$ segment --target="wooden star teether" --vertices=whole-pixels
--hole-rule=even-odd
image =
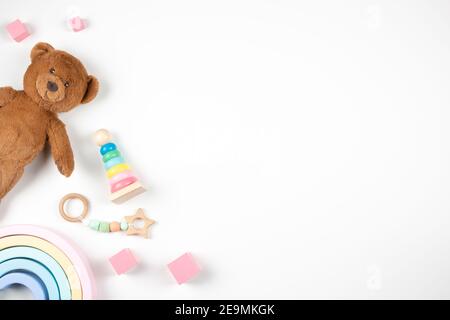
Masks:
[[[127,235],[139,235],[145,238],[148,238],[148,230],[155,222],[154,220],[147,218],[142,208],[139,208],[135,214],[131,216],[125,216],[124,218],[128,225]],[[138,221],[143,221],[144,224],[142,228],[137,228],[134,223]]]

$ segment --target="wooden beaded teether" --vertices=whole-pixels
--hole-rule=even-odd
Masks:
[[[92,219],[88,220],[87,217],[89,202],[85,196],[77,193],[71,193],[66,195],[60,200],[59,207],[59,212],[64,219],[70,222],[81,222],[93,230],[105,233],[123,231],[128,235],[139,235],[145,238],[148,238],[148,229],[156,222],[153,220],[148,218],[145,214],[142,208],[139,208],[135,214],[130,216],[125,216],[121,222],[114,221],[112,222],[103,221]],[[76,199],[82,201],[83,208],[82,213],[78,216],[69,215],[65,210],[65,205],[67,201]],[[135,223],[138,221],[143,221],[143,227],[137,227]]]

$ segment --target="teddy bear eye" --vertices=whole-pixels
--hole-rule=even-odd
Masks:
[[[69,82],[65,82],[64,85],[66,88],[69,87]]]
[[[48,71],[53,74],[55,73],[55,69],[53,68],[52,68]]]

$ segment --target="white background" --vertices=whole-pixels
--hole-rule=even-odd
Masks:
[[[91,260],[99,288],[99,299],[256,298],[450,298],[450,94],[450,3],[446,1],[390,1],[184,0],[120,1],[0,1],[0,26],[20,17],[33,32],[32,36],[18,44],[9,39],[3,27],[0,33],[0,85],[22,89],[22,77],[29,62],[29,51],[37,41],[46,41],[77,56],[101,83],[101,92],[95,101],[61,116],[67,125],[76,160],[75,172],[69,179],[60,176],[47,151],[36,159],[14,190],[0,204],[0,224],[31,223],[55,228],[77,242]],[[152,228],[150,240],[114,234],[101,234],[62,220],[57,211],[58,200],[68,192],[83,192],[91,201],[91,216],[107,220],[118,219],[142,206],[158,223]],[[92,132],[105,126],[114,134],[116,143],[149,192],[120,206],[107,200],[107,184],[98,150],[91,140]],[[178,287],[165,265],[186,251],[192,252],[204,270],[194,281]],[[115,276],[107,257],[128,246],[142,262],[132,273]],[[74,10],[88,20],[89,27],[81,33],[70,33],[64,20]],[[0,292],[0,298],[28,297],[25,291]]]

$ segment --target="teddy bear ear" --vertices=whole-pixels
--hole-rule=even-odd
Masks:
[[[49,52],[54,51],[54,49],[50,44],[41,42],[39,43],[38,43],[32,48],[30,56],[32,61],[33,61],[38,57],[44,54]]]
[[[85,104],[93,100],[96,96],[99,90],[99,83],[97,79],[93,76],[89,75],[88,78],[88,85],[84,96],[81,102],[81,104]]]

